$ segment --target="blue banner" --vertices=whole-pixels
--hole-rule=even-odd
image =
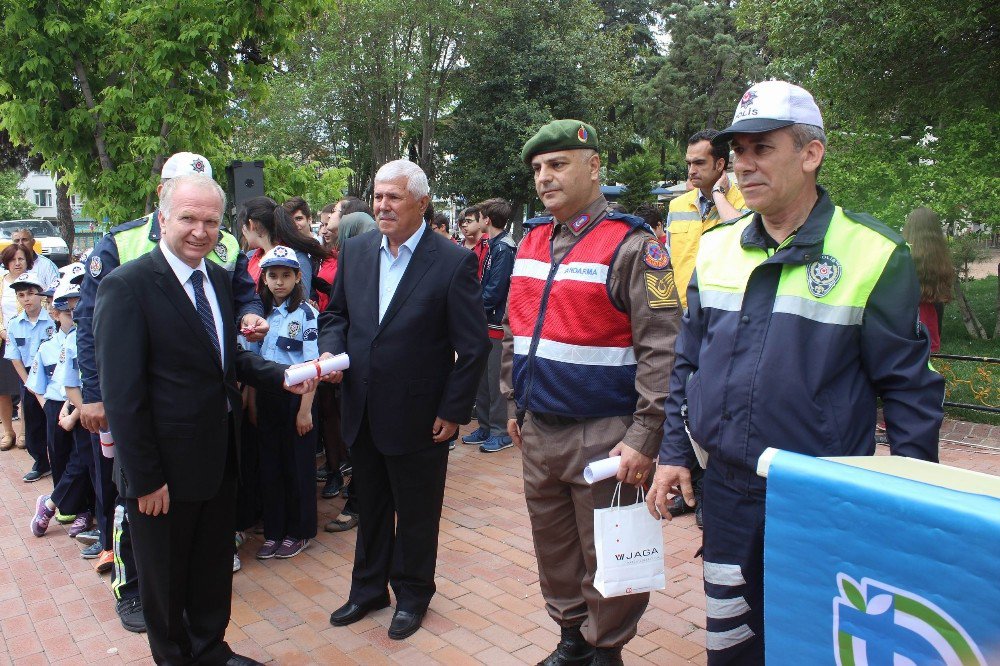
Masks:
[[[765,628],[767,664],[836,664],[840,666],[889,666],[914,665],[983,666],[1000,664],[1000,498],[948,489],[836,462],[781,451],[774,457],[768,473],[765,538]]]

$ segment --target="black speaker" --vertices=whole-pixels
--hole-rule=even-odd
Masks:
[[[241,231],[235,221],[235,215],[240,205],[251,198],[264,195],[264,182],[263,161],[235,161],[226,167],[226,173],[229,186],[227,192],[230,203],[230,228],[237,239],[241,239]]]

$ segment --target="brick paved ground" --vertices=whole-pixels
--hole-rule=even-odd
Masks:
[[[303,554],[291,560],[260,562],[253,558],[260,536],[242,548],[244,567],[234,578],[233,616],[226,638],[236,650],[262,661],[283,664],[503,664],[536,663],[553,649],[558,631],[543,609],[521,484],[519,454],[513,449],[489,456],[461,444],[452,455],[447,487],[438,564],[438,591],[421,631],[402,643],[385,636],[392,609],[385,609],[346,629],[329,626],[328,614],[346,599],[356,532],[321,535]],[[108,577],[99,577],[79,555],[80,547],[55,522],[44,539],[33,538],[28,529],[36,495],[52,489],[48,479],[29,485],[20,480],[30,461],[24,450],[0,452],[0,664],[151,663],[146,639],[123,630],[114,612]],[[664,548],[668,570],[667,589],[653,594],[637,636],[626,648],[626,664],[704,664],[704,607],[700,562],[693,557],[701,538],[690,514],[664,527]],[[1000,428],[948,421],[942,431],[943,463],[1000,475]],[[319,501],[323,524],[338,512],[344,500]]]

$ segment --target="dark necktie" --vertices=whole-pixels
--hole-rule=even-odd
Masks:
[[[191,274],[190,279],[194,291],[196,307],[199,317],[218,355],[221,363],[222,357],[220,343],[217,332],[213,313],[203,286],[203,274],[197,270]]]

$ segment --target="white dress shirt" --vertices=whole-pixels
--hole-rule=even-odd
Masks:
[[[398,248],[397,256],[393,257],[389,248],[389,242],[387,236],[383,236],[380,252],[379,291],[379,322],[381,322],[389,306],[413,254],[425,231],[426,223],[421,223],[416,232]]]
[[[224,368],[226,349],[221,312],[216,293],[208,274],[204,259],[203,258],[197,268],[193,268],[186,264],[173,253],[162,239],[158,245],[171,268],[197,312],[194,288],[190,280],[191,275],[197,270],[203,274],[203,285],[206,296],[213,313],[214,322],[222,356],[221,361]]]

